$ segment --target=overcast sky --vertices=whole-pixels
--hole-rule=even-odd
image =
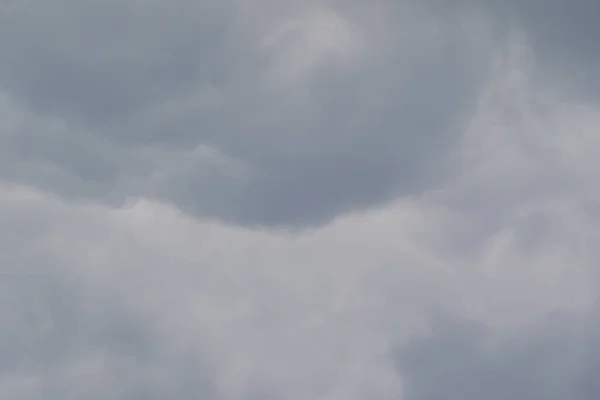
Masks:
[[[593,0],[343,0],[0,0],[0,394],[14,400],[144,399],[273,400],[415,400],[598,399],[600,359],[600,187],[600,53],[598,49],[600,2]]]

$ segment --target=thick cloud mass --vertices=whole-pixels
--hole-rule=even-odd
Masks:
[[[244,224],[322,224],[340,213],[388,201],[392,196],[426,188],[447,168],[447,148],[456,145],[458,134],[470,111],[486,65],[485,41],[471,38],[482,33],[476,22],[465,19],[447,20],[428,10],[374,3],[372,7],[318,3],[308,5],[284,4],[276,8],[259,1],[253,7],[232,2],[178,1],[172,2],[18,2],[2,8],[0,49],[4,55],[0,68],[0,81],[10,106],[28,117],[6,128],[2,140],[3,158],[16,157],[3,171],[5,179],[26,181],[68,196],[120,201],[129,196],[148,196],[170,202],[196,216],[209,216]]]
[[[66,399],[363,400],[600,399],[597,371],[600,366],[600,252],[599,161],[598,52],[594,50],[596,3],[589,1],[507,1],[463,0],[453,3],[436,1],[282,1],[198,0],[150,1],[0,0],[0,394],[17,400]]]
[[[593,0],[580,0],[576,1],[564,0],[510,0],[504,1],[466,0],[461,2],[468,9],[475,8],[484,12],[493,19],[501,30],[518,28],[527,37],[536,55],[536,79],[543,85],[551,82],[571,97],[584,97],[597,102],[600,91],[600,53],[597,48],[596,41],[599,31],[596,15],[600,14],[600,3]]]

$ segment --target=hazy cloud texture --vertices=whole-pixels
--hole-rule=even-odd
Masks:
[[[0,392],[12,399],[344,399],[460,400],[533,398],[590,400],[598,398],[599,330],[600,192],[597,188],[600,112],[600,54],[595,49],[597,4],[591,1],[437,1],[192,1],[0,0]]]

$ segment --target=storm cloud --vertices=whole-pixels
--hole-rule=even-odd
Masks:
[[[4,0],[0,6],[0,391],[15,399],[335,399],[596,399],[600,394],[595,374],[600,363],[598,326],[600,192],[597,186],[600,114],[600,54],[594,47],[598,6],[593,1],[388,1],[202,0],[146,1]]]
[[[319,225],[344,212],[385,203],[397,195],[423,190],[445,174],[448,149],[454,147],[472,108],[489,59],[482,24],[468,18],[447,19],[430,10],[412,5],[315,3],[308,5],[285,3],[277,7],[261,2],[251,6],[235,2],[180,2],[110,2],[14,3],[2,13],[1,45],[4,56],[0,71],[5,103],[30,116],[6,128],[2,148],[11,164],[3,169],[6,180],[24,180],[69,197],[120,202],[129,197],[148,197],[167,201],[195,216],[214,217],[230,222],[254,225]]]

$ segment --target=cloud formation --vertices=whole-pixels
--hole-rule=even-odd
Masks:
[[[5,180],[23,180],[65,196],[119,202],[128,197],[147,197],[166,201],[194,215],[249,225],[321,225],[343,212],[386,203],[395,196],[424,189],[440,179],[448,165],[447,150],[457,145],[458,134],[468,117],[487,64],[485,30],[472,18],[447,19],[413,5],[391,6],[383,2],[367,6],[321,2],[302,6],[289,1],[276,8],[264,1],[249,5],[232,1],[218,3],[181,0],[174,2],[108,2],[16,3],[2,13],[2,48],[6,57],[0,68],[0,79],[9,112],[27,115],[4,130],[2,149],[15,158],[5,170]]]
[[[586,52],[593,3],[549,1],[538,15],[536,2],[461,1],[452,8],[438,2],[337,2],[199,1],[52,1],[8,2],[0,8],[0,236],[0,391],[15,399],[328,399],[597,399],[600,392],[594,373],[600,364],[598,326],[599,194],[597,187],[600,109],[594,99],[595,52]],[[587,86],[575,71],[587,71],[591,83]]]
[[[499,32],[505,32],[512,29],[518,29],[527,39],[536,57],[536,72],[535,80],[542,86],[552,85],[557,87],[572,100],[579,98],[597,102],[600,89],[600,56],[595,45],[598,27],[595,16],[600,12],[600,5],[592,0],[571,1],[567,0],[529,0],[525,1],[513,0],[499,2],[482,0],[465,0],[460,2],[465,9],[477,9],[490,17]]]

